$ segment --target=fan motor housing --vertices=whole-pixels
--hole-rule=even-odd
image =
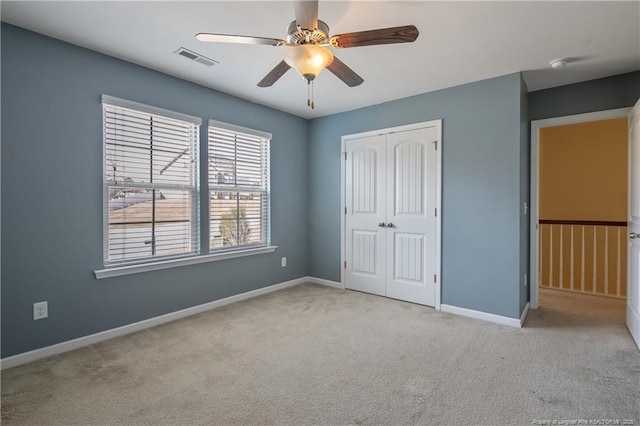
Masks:
[[[318,28],[312,30],[304,29],[298,26],[296,21],[292,21],[289,25],[287,31],[287,43],[291,45],[314,44],[321,44],[328,43],[329,39],[329,27],[325,22],[318,19]]]

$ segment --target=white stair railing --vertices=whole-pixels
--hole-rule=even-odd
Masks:
[[[539,236],[539,274],[541,287],[621,298],[626,298],[627,222],[548,220],[540,220],[538,228]]]

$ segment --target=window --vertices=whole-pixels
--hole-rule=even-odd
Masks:
[[[198,155],[200,118],[193,117],[103,95],[103,100],[105,239],[104,250],[105,264],[117,264],[144,261],[160,258],[199,254],[199,205],[198,201],[199,181],[199,166]]]
[[[278,248],[270,244],[270,193],[269,154],[271,134],[210,120],[208,130],[208,182],[200,177],[200,118],[108,96],[103,95],[104,254],[105,269],[93,271],[97,279],[172,267],[272,252]],[[201,241],[200,233],[203,218],[209,218],[210,246]],[[200,188],[208,189],[209,203],[200,211]]]
[[[210,214],[210,252],[219,251],[251,246],[270,246],[270,196],[269,189],[270,175],[269,171],[270,157],[270,134],[213,121],[209,121],[208,134],[208,159]]]

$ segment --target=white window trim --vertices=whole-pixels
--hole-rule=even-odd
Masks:
[[[279,247],[274,245],[254,248],[242,249],[236,249],[225,252],[221,252],[213,254],[192,256],[184,258],[175,259],[118,267],[107,268],[93,271],[94,275],[96,279],[102,279],[145,272],[172,268],[217,261],[234,258],[270,253],[274,252]]]
[[[246,134],[252,137],[261,137],[265,139],[272,140],[272,135],[271,133],[253,129],[223,122],[210,119],[208,122],[208,127],[215,127],[222,128],[229,131],[233,132]]]
[[[111,96],[103,94],[101,97],[101,102],[115,106],[125,108],[137,110],[151,114],[161,115],[169,118],[191,122],[199,126],[202,125],[202,118],[178,112],[157,107]]]

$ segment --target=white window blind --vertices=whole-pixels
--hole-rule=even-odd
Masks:
[[[270,169],[270,134],[212,121],[210,121],[208,129],[208,163],[210,198],[210,252],[248,246],[268,246],[270,242]]]
[[[199,252],[198,199],[198,152],[200,119],[103,95],[104,168],[105,204],[105,263],[109,264],[141,261],[165,257],[195,254]]]

